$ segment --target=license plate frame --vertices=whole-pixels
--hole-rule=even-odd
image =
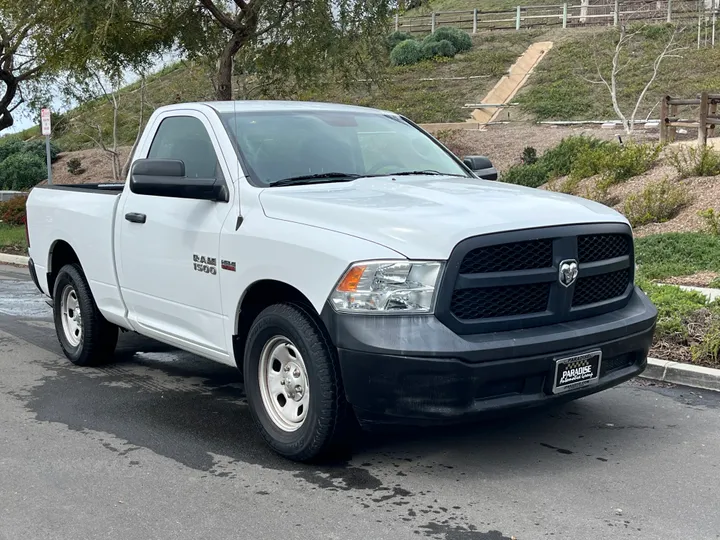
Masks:
[[[552,394],[558,394],[586,387],[598,382],[602,363],[602,350],[593,350],[568,356],[555,358],[552,373]],[[589,376],[582,371],[586,366],[590,366]],[[569,370],[581,370],[574,373]],[[566,372],[568,380],[564,381]]]

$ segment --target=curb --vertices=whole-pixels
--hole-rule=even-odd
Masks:
[[[707,390],[720,391],[720,369],[717,369],[670,361],[648,358],[647,368],[639,376],[643,378]]]
[[[0,253],[0,263],[10,264],[24,266],[28,266],[29,257]]]

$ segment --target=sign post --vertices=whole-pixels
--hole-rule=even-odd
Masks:
[[[52,185],[51,155],[50,148],[51,122],[51,112],[49,108],[43,108],[41,111],[41,129],[42,133],[46,138],[46,158],[47,162],[48,184]]]

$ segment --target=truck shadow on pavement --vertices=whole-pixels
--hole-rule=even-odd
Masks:
[[[311,481],[315,471],[334,472],[349,468],[383,464],[424,475],[455,470],[461,476],[463,467],[475,467],[493,463],[491,470],[502,471],[505,467],[531,469],[536,473],[557,467],[555,456],[566,459],[563,467],[583,467],[588,458],[604,462],[621,459],[614,453],[642,431],[648,445],[653,443],[653,425],[642,425],[641,415],[634,416],[638,422],[631,425],[618,423],[621,413],[613,412],[611,390],[593,397],[563,405],[508,414],[467,424],[436,428],[408,428],[358,433],[353,448],[353,457],[340,455],[337,463],[320,466],[300,465],[280,458],[269,450],[255,430],[244,395],[241,377],[238,371],[132,334],[121,336],[115,363],[104,368],[79,368],[68,363],[63,357],[53,361],[40,385],[30,389],[26,402],[38,421],[62,423],[72,430],[108,433],[127,442],[127,448],[146,448],[195,469],[222,476],[232,476],[238,464],[245,463],[282,470],[292,470]],[[370,487],[377,482],[356,472],[355,487]],[[213,456],[227,456],[220,464]],[[314,480],[327,487],[328,481]],[[410,466],[422,460],[422,466]]]

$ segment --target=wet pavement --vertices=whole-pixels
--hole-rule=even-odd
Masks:
[[[237,371],[131,334],[121,335],[116,364],[98,369],[74,367],[60,354],[48,306],[22,270],[0,267],[0,539],[161,538],[394,539],[427,538],[454,540],[655,538],[720,538],[720,395],[636,381],[566,405],[450,429],[410,430],[389,434],[365,434],[356,442],[353,457],[325,466],[303,466],[281,459],[267,449],[253,427]]]

